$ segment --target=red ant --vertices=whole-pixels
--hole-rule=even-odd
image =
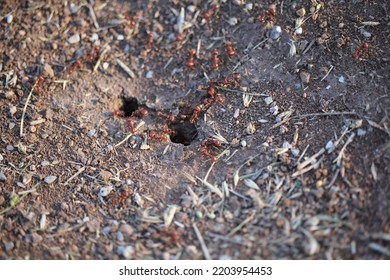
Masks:
[[[150,137],[155,140],[158,141],[164,142],[168,142],[169,140],[169,136],[166,134],[162,132],[157,133],[154,131],[150,131],[149,133],[149,137]]]
[[[110,197],[108,201],[111,207],[112,207],[118,204],[124,204],[126,200],[127,200],[130,195],[131,194],[127,191],[120,191],[119,194],[114,194],[114,196]]]
[[[188,57],[187,67],[191,69],[193,69],[195,64],[194,61],[194,59],[196,52],[193,48],[189,53],[189,59]]]
[[[153,45],[152,46],[153,42],[153,36],[154,38],[153,33],[154,32],[149,32],[148,34],[147,43],[147,47],[148,49],[152,49]]]
[[[43,76],[39,76],[36,83],[35,88],[35,92],[38,94],[42,94],[43,92],[43,84],[44,80],[45,80]]]
[[[133,117],[142,118],[148,115],[148,111],[144,108],[140,108],[142,109],[139,109],[133,112],[132,115]]]
[[[136,26],[136,21],[134,17],[129,15],[127,12],[124,16],[124,18],[128,21],[130,28],[134,29]]]
[[[219,53],[217,49],[214,49],[212,53],[212,66],[214,70],[218,70],[219,68],[219,60],[218,55]]]
[[[114,116],[123,117],[125,116],[125,112],[121,110],[114,110],[113,112]]]
[[[207,91],[208,95],[212,98],[214,98],[216,94],[216,92],[215,87],[214,82],[208,89]]]
[[[238,82],[239,79],[241,78],[239,73],[235,73],[232,78],[226,78],[221,81],[221,83],[223,87],[228,87],[226,86],[232,85],[236,87],[239,85]]]
[[[213,147],[221,147],[222,144],[221,141],[220,141],[216,139],[210,139],[205,141],[201,144],[201,148],[199,150],[201,153],[207,157],[212,158],[210,159],[214,162],[217,162],[217,157],[211,153],[210,149]]]
[[[363,55],[367,53],[368,51],[369,46],[368,43],[363,43],[352,55],[353,58],[357,60],[358,59]]]
[[[226,46],[226,50],[229,57],[230,58],[231,58],[235,55],[235,51],[233,45],[233,43],[231,42],[227,42],[225,46]]]
[[[81,69],[82,65],[80,61],[81,60],[77,60],[69,66],[68,71],[67,69],[68,74],[72,74],[74,70],[79,69]]]
[[[166,124],[164,127],[164,131],[163,129],[164,133],[165,133],[171,136],[175,136],[176,134],[176,132],[168,127]]]
[[[95,61],[98,56],[100,51],[100,47],[98,46],[94,46],[91,52],[88,57],[88,61],[92,63],[93,62]]]
[[[274,21],[274,17],[276,14],[277,13],[275,8],[272,8],[267,11],[263,13],[258,16],[258,19],[260,23],[263,23],[268,20],[269,21]]]
[[[172,123],[175,122],[175,116],[171,114],[169,115],[164,113],[160,111],[158,112],[157,113],[157,117],[160,118],[164,118],[170,122]]]
[[[133,119],[130,117],[128,117],[126,121],[127,121],[127,124],[130,130],[130,133],[134,134],[135,132],[135,125]]]
[[[211,9],[204,13],[203,17],[207,22],[211,17],[219,8],[219,6],[217,5],[212,5]]]
[[[194,124],[197,119],[199,115],[199,114],[202,110],[203,109],[201,105],[197,105],[197,107],[196,105],[191,116],[190,121],[191,124]]]

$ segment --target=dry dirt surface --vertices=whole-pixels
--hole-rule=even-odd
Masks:
[[[311,1],[228,1],[167,1],[0,1],[0,259],[388,259],[390,255],[390,98],[389,94],[390,24],[390,4],[388,0]]]

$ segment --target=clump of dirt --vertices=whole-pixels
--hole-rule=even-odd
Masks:
[[[175,1],[157,1],[103,2],[23,2],[3,1],[0,12],[0,82],[0,247],[0,257],[4,259],[280,259],[384,259],[389,257],[389,187],[386,180],[389,176],[389,117],[390,99],[386,77],[389,70],[388,5],[386,1],[325,2],[317,1]]]

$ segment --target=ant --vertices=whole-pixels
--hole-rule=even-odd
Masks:
[[[195,123],[199,116],[199,114],[202,110],[203,109],[201,105],[197,105],[193,110],[193,112],[190,119],[190,123],[193,124]]]
[[[71,64],[67,70],[68,75],[69,74],[72,74],[74,70],[79,69],[81,69],[82,65],[80,61],[81,60],[76,60],[75,62]]]
[[[357,60],[358,59],[362,56],[362,55],[367,54],[369,46],[368,43],[363,43],[352,55],[353,58]]]
[[[139,109],[133,112],[132,115],[133,117],[142,118],[148,115],[148,111],[144,108],[140,108],[142,109]]]
[[[187,66],[189,69],[193,69],[195,65],[194,60],[195,55],[196,53],[195,49],[192,49],[189,53],[189,57],[188,59]]]
[[[219,60],[218,55],[219,53],[217,49],[214,49],[212,53],[212,66],[214,70],[218,70],[219,68]]]
[[[207,22],[219,8],[219,6],[215,4],[216,5],[212,5],[211,9],[210,9],[206,12],[204,13],[203,17]]]
[[[43,92],[43,86],[44,80],[45,80],[43,76],[39,76],[36,83],[35,88],[35,92],[38,94],[42,94]]]
[[[229,57],[230,58],[234,57],[235,53],[234,46],[233,48],[233,44],[232,42],[228,42],[225,44],[227,53]]]
[[[157,113],[157,117],[160,118],[164,118],[170,122],[172,123],[175,122],[175,116],[171,114],[169,115],[164,113],[160,111],[158,112]]]
[[[121,191],[117,194],[114,194],[114,196],[110,197],[108,201],[111,207],[113,207],[118,204],[124,204],[126,200],[127,200],[130,195],[131,194],[127,191]]]
[[[136,21],[134,17],[129,15],[128,11],[124,16],[125,19],[127,20],[130,27],[130,28],[135,29],[136,25]]]
[[[130,117],[129,117],[126,119],[127,123],[127,124],[130,130],[130,133],[133,134],[135,133],[135,125],[133,119]]]
[[[171,136],[175,136],[176,134],[176,132],[168,127],[166,124],[164,127],[164,131],[163,129],[164,133],[165,133]]]
[[[269,21],[274,21],[274,18],[276,14],[277,13],[275,8],[270,8],[269,10],[263,13],[258,16],[258,19],[260,23],[263,23],[268,20]]]
[[[223,87],[228,87],[226,86],[232,85],[236,87],[239,86],[238,81],[241,77],[239,73],[235,73],[232,78],[226,78],[221,81],[221,83]]]
[[[218,148],[222,146],[222,142],[216,139],[208,139],[210,140],[206,140],[201,144],[201,148],[199,150],[201,153],[207,157],[211,158],[212,162],[217,162],[217,157],[211,153],[210,149],[214,148],[212,147],[216,147]]]
[[[98,46],[94,46],[91,52],[88,57],[88,61],[91,63],[95,61],[96,60],[98,56],[100,51],[100,47]]]
[[[153,38],[154,36],[153,37],[153,32],[149,32],[148,34],[147,43],[147,49],[152,49],[153,45],[152,46],[153,42]]]
[[[155,131],[150,131],[149,133],[149,137],[150,137],[155,140],[158,141],[163,142],[167,142],[169,141],[169,137],[166,133],[160,132],[156,133]]]

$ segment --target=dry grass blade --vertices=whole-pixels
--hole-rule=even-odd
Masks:
[[[23,129],[25,116],[27,108],[28,105],[31,98],[33,92],[38,82],[38,79],[37,79],[34,84],[30,91],[26,101],[25,105],[23,109],[21,120],[20,129],[20,138],[24,137],[23,136]]]
[[[117,57],[116,61],[121,68],[133,79],[135,79],[136,76],[134,72],[123,62],[119,59]]]
[[[297,165],[297,170],[301,170],[302,169],[311,163],[316,160],[317,157],[321,155],[325,152],[325,148],[321,148],[320,151],[315,154],[311,157],[306,160],[302,163]]]
[[[223,194],[221,190],[217,187],[204,180],[197,176],[195,176],[198,180],[202,182],[211,192],[215,193],[221,198],[223,198]]]
[[[353,140],[355,136],[355,133],[352,133],[349,137],[344,145],[340,151],[338,156],[337,157],[334,161],[335,163],[336,161],[337,166],[341,167],[341,163],[344,153],[344,152],[346,148]]]
[[[231,237],[233,235],[241,229],[247,224],[252,221],[255,216],[255,212],[252,212],[250,216],[249,216],[241,223],[236,227],[231,230],[227,235],[227,237]]]
[[[206,260],[210,260],[212,259],[211,257],[208,249],[200,232],[198,228],[194,222],[193,227],[193,228],[201,246],[202,251],[204,256]]]
[[[165,227],[169,227],[172,222],[173,219],[176,212],[179,208],[177,205],[170,205],[164,212],[163,216],[164,220],[164,225]]]

